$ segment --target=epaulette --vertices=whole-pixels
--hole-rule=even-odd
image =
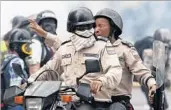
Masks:
[[[61,46],[62,45],[63,45],[67,43],[71,42],[71,40],[69,40],[62,42]]]
[[[129,47],[133,47],[135,46],[131,43],[123,40],[121,40],[121,42]]]
[[[97,37],[97,41],[102,41],[107,42],[108,40],[108,38],[102,37]]]

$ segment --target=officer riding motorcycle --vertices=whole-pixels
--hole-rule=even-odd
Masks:
[[[85,65],[85,61],[88,60],[92,59],[96,62],[100,64],[100,72],[96,73],[91,73],[84,76],[80,81],[82,83],[88,84],[90,86],[92,94],[94,98],[94,99],[90,104],[89,102],[85,103],[81,103],[78,98],[73,96],[74,97],[75,105],[77,110],[100,108],[101,108],[105,109],[109,107],[111,103],[111,91],[115,88],[116,88],[120,81],[122,74],[122,70],[117,56],[112,50],[111,52],[112,47],[106,47],[106,42],[101,40],[97,41],[95,39],[93,26],[94,28],[94,20],[92,12],[88,9],[84,7],[82,7],[71,10],[68,16],[67,27],[67,32],[71,32],[71,36],[69,40],[62,44],[58,50],[54,55],[53,59],[48,62],[37,72],[35,74],[31,75],[29,79],[32,80],[43,71],[47,69],[51,69],[56,71],[60,74],[63,81],[62,85],[71,86],[77,88],[78,84],[76,80],[76,79],[84,74],[86,69]],[[45,73],[47,74],[43,74],[37,79],[40,80],[47,80],[52,78],[51,75],[47,75],[50,73]],[[89,65],[93,67],[95,66],[93,65]]]
[[[122,32],[123,24],[121,16],[115,11],[111,9],[106,8],[97,12],[97,14],[95,16],[96,24],[95,31],[95,35],[97,36],[101,36],[109,39],[112,44],[112,46],[110,46],[115,48],[112,51],[116,53],[118,55],[120,63],[122,67],[122,78],[120,83],[118,87],[113,90],[112,95],[112,100],[113,104],[109,107],[113,110],[133,110],[133,107],[131,103],[130,103],[132,87],[133,79],[134,75],[137,78],[140,83],[140,84],[144,85],[148,87],[150,91],[149,94],[152,100],[153,98],[153,92],[155,92],[156,88],[156,84],[155,80],[151,74],[151,72],[143,65],[141,60],[134,46],[130,43],[121,39],[119,36]]]

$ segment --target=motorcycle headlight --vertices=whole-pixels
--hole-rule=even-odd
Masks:
[[[42,104],[43,106],[42,102],[42,98],[26,98],[26,106],[27,110],[41,110],[42,108]]]

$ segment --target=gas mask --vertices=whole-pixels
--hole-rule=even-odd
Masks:
[[[53,34],[56,34],[56,25],[55,20],[51,19],[47,19],[49,18],[42,20],[41,22],[41,26],[44,30]]]
[[[20,58],[25,59],[26,57],[31,55],[32,54],[31,43],[21,43],[16,45],[19,47],[15,48],[15,50],[18,54],[20,57]]]

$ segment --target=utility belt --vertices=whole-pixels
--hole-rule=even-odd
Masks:
[[[94,101],[94,99],[91,103],[87,102],[82,102],[78,101],[74,102],[72,106],[75,108],[79,108],[82,104],[84,105],[85,104],[91,106],[93,108],[99,109],[97,108],[105,110],[104,108],[109,108],[112,103],[113,102],[104,102]]]
[[[131,103],[130,102],[130,97],[129,96],[125,96],[122,95],[118,96],[112,96],[111,100],[112,98],[112,103],[117,103],[118,102],[122,104],[126,107],[126,110],[134,110],[134,109]]]
[[[111,102],[102,102],[96,101],[92,101],[92,105],[94,108],[98,108],[96,107],[101,108],[107,108],[113,103]]]
[[[130,102],[130,97],[128,96],[121,95],[119,96],[112,96],[112,98],[111,98],[113,103],[123,101],[123,100],[127,102]]]

